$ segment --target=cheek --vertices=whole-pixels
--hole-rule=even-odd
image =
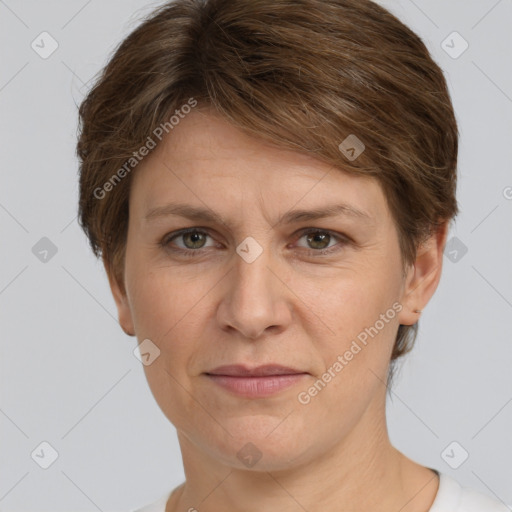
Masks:
[[[208,308],[207,293],[211,286],[201,285],[202,280],[198,279],[193,280],[178,276],[176,272],[169,269],[159,269],[133,274],[131,279],[132,289],[131,303],[135,328],[139,342],[147,338],[151,340],[160,350],[159,356],[150,365],[144,366],[145,375],[152,393],[161,409],[172,424],[181,426],[189,424],[191,411],[196,411],[197,405],[193,397],[186,390],[190,390],[190,368],[200,368],[196,361],[202,354],[201,341],[204,337],[204,323],[199,319],[204,319]]]
[[[220,277],[206,273],[199,278],[197,273],[171,267],[159,267],[149,270],[147,264],[138,266],[130,276],[129,282],[133,291],[130,300],[135,329],[139,342],[147,338],[157,345],[160,354],[154,365],[144,367],[149,380],[158,380],[163,389],[174,382],[172,376],[185,386],[190,377],[189,373],[199,373],[204,369],[205,361],[204,343],[210,343],[215,333],[211,323],[213,313],[212,292]],[[162,390],[155,385],[153,391],[160,394]]]
[[[183,329],[183,325],[190,323],[190,319],[198,316],[205,298],[211,286],[208,279],[190,275],[176,267],[161,267],[149,269],[151,264],[135,263],[127,274],[127,280],[130,293],[130,303],[136,331],[139,337],[152,337],[158,341],[163,341]]]
[[[318,297],[310,295],[304,302],[313,309],[318,318],[313,325],[308,325],[310,339],[314,341],[322,368],[298,398],[299,408],[311,422],[338,433],[342,429],[346,434],[364,412],[376,393],[383,392],[387,376],[387,370],[398,326],[398,311],[400,304],[396,301],[398,285],[369,272],[364,275],[339,280]],[[303,293],[307,293],[306,286]]]
[[[323,346],[338,349],[343,348],[343,343],[354,338],[366,328],[378,323],[379,330],[388,331],[390,325],[397,325],[396,311],[393,306],[400,296],[400,282],[394,269],[382,269],[376,265],[334,274],[328,280],[316,281],[309,279],[297,278],[293,286],[295,293],[301,300],[296,302],[297,307],[301,308],[303,312],[310,311],[309,318],[315,318],[313,324],[309,323],[303,326],[307,331],[314,326],[315,331],[310,332],[312,338],[317,339]],[[379,320],[382,314],[387,314],[384,329]],[[339,342],[333,344],[333,339]],[[325,336],[319,336],[325,332]]]
[[[360,405],[354,401],[354,396],[359,396],[362,404],[366,403],[364,397],[369,397],[381,383],[379,379],[386,381],[388,366],[398,327],[398,314],[402,306],[398,302],[400,286],[399,274],[392,268],[384,269],[376,264],[356,272],[349,272],[332,279],[329,286],[324,286],[321,293],[315,296],[311,283],[304,283],[300,292],[305,299],[304,312],[309,308],[314,312],[315,321],[304,327],[308,332],[309,338],[315,342],[317,353],[321,360],[322,371],[315,377],[321,380],[316,387],[321,390],[312,400],[332,411],[331,407],[338,408],[340,414]],[[325,413],[321,407],[315,410],[320,416]],[[312,388],[311,392],[314,396],[316,391]]]

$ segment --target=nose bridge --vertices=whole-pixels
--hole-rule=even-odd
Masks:
[[[269,236],[265,242],[260,239],[260,243],[252,237],[247,237],[236,247],[237,258],[233,275],[233,291],[236,295],[238,303],[241,307],[250,307],[254,314],[262,314],[270,307],[273,300],[272,285],[270,281],[271,274],[268,267],[271,263],[272,257],[270,250]]]
[[[228,283],[220,312],[220,321],[224,327],[229,326],[237,330],[246,337],[255,338],[262,334],[268,327],[282,326],[287,320],[286,307],[283,303],[284,297],[280,296],[282,289],[276,282],[276,278],[268,267],[272,267],[273,256],[270,247],[270,236],[261,237],[259,241],[252,237],[246,237],[236,248],[234,267],[227,277]]]
[[[269,240],[261,243],[252,237],[247,237],[236,248],[236,259],[234,275],[237,282],[235,285],[238,293],[241,293],[241,298],[250,298],[255,296],[263,289],[268,289],[270,285],[269,280],[269,276],[270,272],[268,267],[271,263],[272,257]]]

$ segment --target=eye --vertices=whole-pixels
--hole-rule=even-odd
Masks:
[[[205,245],[206,241],[207,234],[202,232],[194,231],[192,232],[188,232],[180,235],[179,239],[183,240],[185,247],[189,249],[197,249],[201,248]]]
[[[196,228],[189,228],[170,235],[165,237],[161,244],[171,250],[175,250],[179,252],[193,252],[196,250],[202,249],[206,247],[211,247],[206,245],[207,238],[211,238],[209,234],[206,232]],[[173,248],[171,242],[175,243]],[[182,245],[181,245],[176,242],[182,242]]]
[[[329,231],[316,228],[309,228],[306,230],[302,231],[299,240],[304,239],[306,240],[306,246],[298,244],[298,247],[304,247],[309,250],[309,253],[314,255],[325,254],[339,250],[348,243],[348,239],[341,235],[333,233]]]

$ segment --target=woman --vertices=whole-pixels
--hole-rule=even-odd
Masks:
[[[162,411],[177,429],[186,477],[182,485],[141,512],[283,510],[441,512],[506,511],[505,505],[463,487],[447,476],[411,460],[391,445],[386,428],[385,402],[394,362],[412,348],[420,315],[438,286],[449,224],[458,211],[456,199],[457,127],[444,76],[419,38],[391,14],[369,0],[180,0],[162,6],[122,43],[80,108],[80,221],[95,253],[103,259],[124,332],[137,338],[149,385]]]

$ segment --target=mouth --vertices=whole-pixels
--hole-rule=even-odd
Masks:
[[[210,380],[222,388],[236,395],[248,398],[264,398],[278,393],[296,384],[310,374],[306,372],[292,368],[279,365],[267,365],[251,368],[241,365],[228,365],[215,368],[215,369],[205,373]]]

